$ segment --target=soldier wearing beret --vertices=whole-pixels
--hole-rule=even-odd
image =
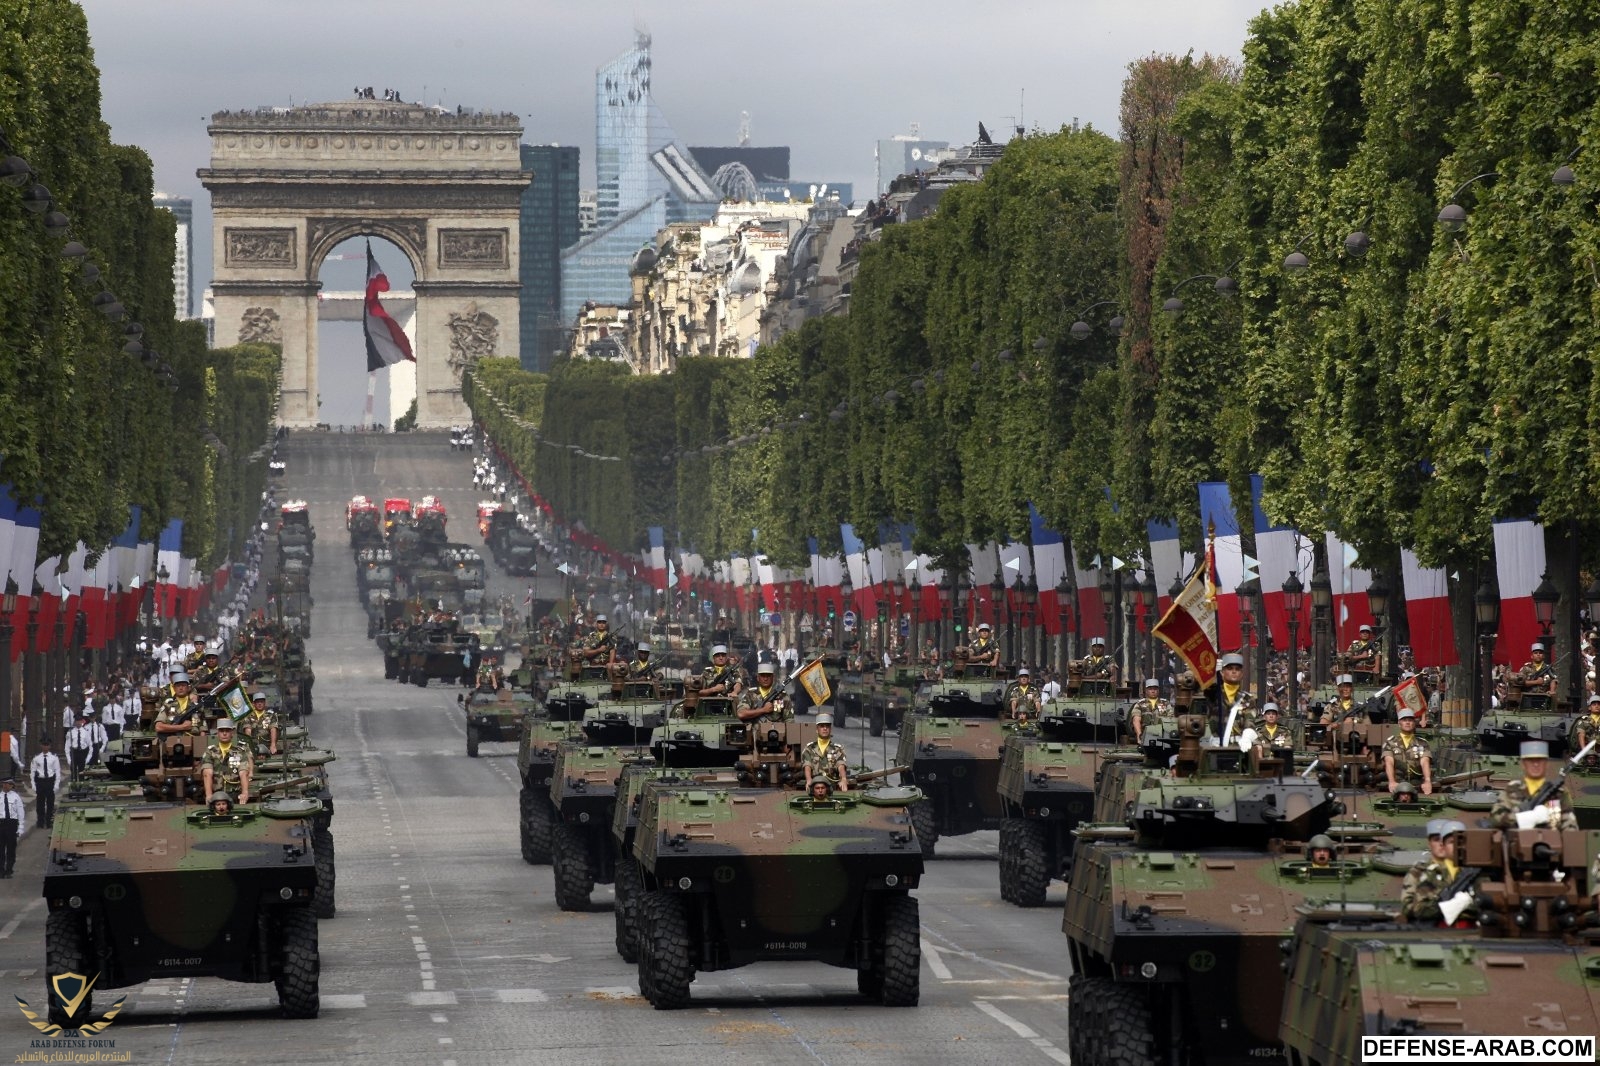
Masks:
[[[1427,826],[1429,856],[1415,864],[1404,878],[1401,901],[1401,914],[1404,919],[1414,922],[1434,921],[1442,926],[1468,928],[1476,923],[1478,908],[1473,894],[1467,890],[1457,891],[1447,899],[1442,898],[1461,873],[1455,858],[1455,840],[1457,834],[1466,831],[1462,822],[1444,819],[1432,819]]]

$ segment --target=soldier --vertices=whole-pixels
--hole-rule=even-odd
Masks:
[[[479,665],[475,680],[475,687],[478,691],[487,692],[496,692],[503,686],[504,678],[495,662],[484,662]]]
[[[712,647],[712,664],[705,669],[699,692],[700,696],[720,696],[737,697],[742,687],[738,667],[730,664],[727,645],[717,644]]]
[[[1105,639],[1098,637],[1091,639],[1091,647],[1089,656],[1082,660],[1083,678],[1087,680],[1116,680],[1117,668],[1115,661],[1105,653]]]
[[[1555,694],[1556,678],[1550,665],[1546,660],[1546,645],[1542,642],[1534,642],[1530,649],[1530,661],[1523,665],[1519,672],[1525,692]]]
[[[594,630],[584,641],[580,653],[585,662],[600,661],[606,663],[615,662],[615,641],[609,629],[609,624],[606,615],[597,615],[594,621]]]
[[[816,737],[801,750],[801,761],[805,774],[806,790],[810,791],[815,780],[826,781],[834,790],[848,791],[848,778],[847,757],[841,745],[832,740],[833,715],[825,710],[815,715]]]
[[[1478,909],[1472,893],[1465,889],[1457,891],[1447,900],[1441,898],[1459,876],[1461,870],[1455,860],[1455,835],[1465,831],[1464,823],[1445,819],[1432,819],[1427,824],[1429,857],[1416,863],[1404,877],[1401,901],[1401,915],[1404,920],[1415,922],[1434,921],[1441,927],[1471,928],[1476,924]]]
[[[1532,809],[1528,809],[1530,802],[1545,787],[1548,762],[1548,744],[1543,741],[1523,741],[1520,750],[1522,777],[1512,781],[1503,789],[1490,814],[1491,824],[1497,828],[1534,828],[1549,826],[1563,830],[1577,830],[1579,826],[1565,790],[1560,790]]]
[[[224,716],[216,725],[216,740],[208,746],[202,757],[202,779],[203,791],[209,798],[218,790],[237,791],[240,802],[249,802],[251,779],[253,775],[253,759],[248,746],[235,741],[235,723]]]
[[[182,668],[175,668],[170,675],[169,696],[162,704],[154,727],[158,734],[167,734],[200,731],[199,704],[192,694],[188,672]]]
[[[1420,786],[1421,795],[1432,794],[1431,771],[1431,752],[1427,744],[1416,735],[1416,714],[1411,708],[1401,708],[1398,714],[1399,733],[1388,736],[1382,747],[1382,757],[1390,794],[1403,793],[1415,794]]]
[[[1326,834],[1317,834],[1308,841],[1306,854],[1306,858],[1314,869],[1326,869],[1331,868],[1336,848],[1334,841]]]
[[[1336,697],[1324,706],[1321,722],[1325,724],[1332,724],[1344,718],[1360,723],[1365,721],[1365,713],[1362,705],[1356,703],[1353,696],[1354,678],[1352,674],[1344,673],[1336,677]]]
[[[655,665],[650,662],[651,646],[648,641],[640,641],[637,645],[635,659],[627,664],[626,673],[626,681],[658,681],[659,672]]]
[[[757,665],[755,684],[743,690],[736,714],[743,721],[761,724],[771,722],[792,720],[792,712],[788,706],[786,694],[775,683],[775,665],[769,661],[763,661]]]
[[[233,797],[224,791],[220,791],[210,794],[208,801],[208,812],[212,817],[221,818],[228,818],[233,816]]]
[[[1039,716],[1041,709],[1040,691],[1032,685],[1030,670],[1024,666],[1018,670],[1016,681],[1008,694],[1008,706],[1012,719],[1021,723],[1028,723]]]
[[[1284,748],[1294,746],[1291,731],[1280,723],[1281,712],[1279,706],[1274,702],[1265,702],[1262,707],[1260,717],[1255,727],[1257,734],[1257,744],[1266,748]]]
[[[1578,718],[1573,725],[1569,741],[1569,748],[1575,752],[1583,749],[1589,742],[1600,738],[1600,694],[1591,694],[1588,698],[1587,715]],[[1592,753],[1584,759],[1587,765],[1594,765],[1600,762],[1600,756]]]
[[[252,697],[252,708],[240,723],[241,731],[250,741],[254,754],[262,756],[275,755],[279,750],[279,723],[277,714],[269,710],[266,692],[257,690]]]
[[[1173,706],[1160,696],[1160,681],[1154,677],[1145,680],[1143,688],[1144,697],[1135,704],[1129,714],[1136,743],[1141,741],[1144,729],[1158,721],[1174,718]]]
[[[1377,670],[1378,647],[1373,638],[1373,629],[1371,625],[1363,624],[1359,627],[1359,637],[1351,643],[1347,652],[1353,669],[1366,674],[1375,674]]]
[[[1248,721],[1254,706],[1254,698],[1244,685],[1244,661],[1242,656],[1236,653],[1229,653],[1220,659],[1220,683],[1219,687],[1224,723],[1230,714],[1236,709],[1243,720]]]
[[[1000,650],[998,644],[991,636],[991,628],[988,623],[980,623],[977,636],[968,649],[968,665],[993,669],[998,668],[1000,661]]]

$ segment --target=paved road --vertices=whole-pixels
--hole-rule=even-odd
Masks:
[[[1066,1063],[1066,953],[1058,906],[1023,912],[998,900],[993,832],[943,841],[919,892],[925,945],[920,1008],[888,1010],[858,998],[852,972],[814,964],[769,964],[701,976],[693,986],[694,1004],[681,1012],[655,1012],[638,996],[635,969],[615,955],[609,888],[598,889],[594,913],[564,914],[554,904],[550,868],[524,865],[517,851],[515,750],[486,743],[482,759],[467,759],[452,688],[402,686],[382,680],[382,659],[368,639],[343,538],[343,505],[351,495],[443,495],[458,539],[476,541],[469,460],[440,434],[376,437],[302,434],[289,438],[286,450],[290,494],[308,499],[319,538],[313,584],[316,603],[310,649],[318,676],[312,734],[339,753],[331,768],[337,804],[338,917],[320,923],[323,1009],[319,1020],[279,1020],[272,986],[201,980],[154,982],[128,990],[125,1010],[106,1033],[134,1063],[341,1062],[472,1064],[572,1061],[599,1063],[1007,1063]],[[22,842],[17,878],[0,882],[0,992],[42,1000],[43,914],[39,900],[44,834],[32,833]],[[33,1032],[18,1013],[0,1027],[0,1055],[24,1051]],[[519,579],[498,574],[490,592],[515,593]],[[867,759],[882,766],[886,745],[871,741]],[[859,751],[865,738],[852,728],[841,739]]]

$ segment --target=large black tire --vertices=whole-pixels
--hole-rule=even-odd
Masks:
[[[1018,820],[1009,817],[1002,824],[999,831],[999,854],[998,869],[1000,893],[1003,901],[1015,902],[1014,888],[1018,863]]]
[[[638,967],[641,990],[652,1005],[658,1010],[681,1009],[690,1003],[690,986],[696,973],[682,897],[658,891],[645,894],[641,899]]]
[[[525,862],[535,865],[549,864],[552,858],[551,825],[552,819],[549,802],[543,794],[524,785],[519,791],[519,831],[522,857]]]
[[[594,878],[590,865],[587,846],[582,831],[564,822],[559,822],[553,827],[551,857],[556,901],[561,910],[572,912],[588,911],[594,886]]]
[[[316,1018],[320,1008],[319,985],[320,963],[316,917],[304,908],[293,908],[284,912],[280,920],[279,931],[282,955],[281,969],[275,980],[281,1011],[288,1018]]]
[[[317,881],[312,903],[312,911],[316,918],[333,918],[336,912],[335,896],[336,878],[334,841],[330,830],[314,828],[311,835]]]
[[[920,992],[920,921],[918,901],[909,895],[898,895],[887,900],[883,912],[883,926],[884,944],[881,994],[883,1005],[891,1007],[909,1007],[918,1004]]]
[[[1093,979],[1080,974],[1072,974],[1068,981],[1068,1001],[1067,1020],[1069,1057],[1075,1062],[1089,1062],[1086,1046],[1091,1024],[1089,1016],[1091,983]]]
[[[312,694],[309,687],[305,689],[303,696],[303,713],[308,716],[314,714],[314,707]]]
[[[923,799],[912,804],[910,811],[911,823],[918,840],[924,860],[933,859],[939,835],[937,824],[937,814],[931,800]]]
[[[1105,1013],[1107,997],[1114,986],[1112,979],[1103,977],[1078,977],[1075,990],[1069,983],[1068,1031],[1070,1055],[1076,1061],[1102,1063],[1107,1037],[1107,1025],[1120,1024],[1120,1020],[1108,1018]]]
[[[1158,1066],[1157,1049],[1148,995],[1145,989],[1137,985],[1110,983],[1101,996],[1101,1035],[1099,1041],[1100,1056],[1096,1061],[1112,1066]]]
[[[49,1021],[65,1028],[73,1028],[90,1020],[92,1008],[92,993],[83,999],[77,1015],[68,1017],[52,986],[53,978],[61,974],[72,973],[93,977],[91,973],[89,940],[83,920],[75,911],[62,910],[49,913],[46,925],[46,962],[45,990]]]
[[[1016,850],[1011,889],[1011,902],[1023,907],[1036,907],[1045,905],[1047,889],[1052,878],[1048,850],[1048,837],[1045,824],[1037,821],[1023,821],[1017,824],[1015,832]]]
[[[614,876],[616,943],[617,952],[624,962],[636,963],[638,959],[638,907],[644,891],[642,877],[637,861],[630,856],[624,855],[618,861]]]
[[[474,725],[470,724],[466,726],[466,747],[467,755],[472,758],[479,758],[479,733],[478,728]]]
[[[869,712],[869,734],[873,737],[882,737],[885,727],[885,714],[883,708],[874,706]]]

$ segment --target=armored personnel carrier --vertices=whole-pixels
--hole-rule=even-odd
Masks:
[[[804,779],[798,753],[814,734],[810,722],[745,723],[746,751],[733,775],[738,784],[658,781],[644,785],[632,849],[640,874],[637,899],[637,953],[641,993],[659,1010],[686,1007],[695,975],[769,960],[812,960],[856,970],[859,992],[888,1006],[914,1006],[919,996],[920,938],[917,902],[912,895],[924,866],[906,810],[921,794],[907,787],[799,794],[792,789]]]
[[[356,559],[356,582],[359,596],[363,605],[370,605],[374,597],[394,593],[396,574],[393,556],[389,549],[381,547],[365,547],[358,551]]]
[[[529,692],[520,692],[509,687],[486,691],[476,688],[457,697],[466,719],[466,752],[469,757],[479,757],[481,742],[520,742],[525,721],[538,705],[538,701]]]
[[[1014,730],[1005,736],[998,789],[1004,815],[999,838],[999,879],[1002,899],[1020,906],[1043,906],[1050,881],[1068,879],[1074,847],[1073,829],[1094,818],[1096,784],[1111,746],[1058,740],[1041,728],[1037,731]]]
[[[925,683],[919,690],[917,712],[902,720],[895,762],[911,768],[900,780],[917,787],[923,795],[911,811],[923,857],[931,859],[938,838],[1000,828],[1005,816],[998,790],[1002,750],[1006,736],[1015,730],[1014,723],[1002,721],[1004,680],[988,675],[988,668],[968,667],[959,647],[949,678]]]
[[[557,751],[562,743],[581,736],[581,724],[587,703],[583,698],[571,699],[569,694],[534,705],[524,716],[518,750],[519,788],[519,844],[523,860],[532,865],[551,863],[551,839],[555,816],[550,797]]]
[[[472,635],[459,632],[452,616],[441,620],[412,623],[398,639],[392,633],[388,644],[396,656],[397,677],[400,682],[426,687],[430,680],[470,681],[474,675],[478,648]]]
[[[1340,810],[1333,792],[1320,782],[1297,774],[1272,749],[1201,746],[1207,723],[1197,715],[1177,719],[1182,742],[1170,776],[1147,775],[1121,824],[1080,827],[1063,919],[1074,971],[1069,994],[1070,1055],[1082,1062],[1248,1063],[1276,1055],[1284,978],[1278,944],[1292,932],[1300,905],[1333,899],[1373,903],[1399,899],[1402,872],[1415,860],[1414,852],[1379,856],[1371,843],[1316,840],[1331,846],[1318,862],[1309,844],[1328,831]]]
[[[1508,690],[1499,707],[1488,709],[1475,728],[1475,736],[1479,750],[1483,753],[1516,756],[1523,741],[1542,740],[1548,743],[1551,756],[1558,757],[1566,752],[1575,710],[1546,691],[1537,691],[1525,684],[1520,676],[1513,674],[1508,680]]]
[[[298,1018],[316,1017],[320,1008],[317,923],[311,907],[317,879],[308,819],[320,806],[312,799],[271,799],[221,812],[184,802],[147,802],[141,799],[62,808],[56,817],[44,882],[46,904],[46,987],[52,1022],[71,1028],[89,1022],[93,995],[85,991],[71,1018],[55,992],[57,979],[72,982],[70,975],[91,978],[98,991],[126,987],[160,977],[215,977],[244,982],[274,982],[283,1014]]]
[[[1465,875],[1481,874],[1473,891],[1480,915],[1475,927],[1450,928],[1402,922],[1398,907],[1343,905],[1337,900],[1303,907],[1293,936],[1283,942],[1288,978],[1279,1022],[1283,1053],[1292,1064],[1361,1062],[1363,1036],[1504,1036],[1529,1039],[1600,1032],[1600,1010],[1590,989],[1600,973],[1600,959],[1589,834],[1543,829],[1510,830],[1470,828],[1456,836],[1457,860]]]
[[[1133,732],[1126,715],[1134,694],[1131,689],[1110,679],[1085,679],[1082,661],[1071,661],[1068,665],[1065,683],[1060,693],[1041,707],[1041,723],[1049,722],[1048,730],[1053,738],[1065,742],[1094,742],[1114,745],[1124,736],[1131,737]]]

